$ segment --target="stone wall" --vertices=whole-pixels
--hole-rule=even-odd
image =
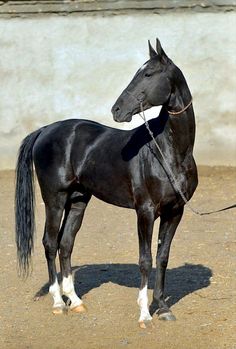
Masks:
[[[0,1],[0,15],[3,16],[10,17],[21,16],[44,15],[48,14],[53,15],[81,14],[86,15],[97,14],[101,15],[128,14],[137,12],[150,12],[158,14],[166,13],[168,11],[183,12],[211,12],[234,11],[236,6],[236,0],[135,0],[71,0],[43,0],[39,1],[29,0],[6,0],[4,1]]]
[[[147,40],[151,38],[152,44],[158,36],[166,52],[183,71],[193,95],[197,126],[197,134],[195,148],[196,159],[199,164],[222,165],[236,166],[236,120],[235,116],[236,104],[235,92],[236,82],[236,22],[235,1],[74,1],[0,1],[0,74],[1,78],[0,99],[0,168],[13,168],[20,140],[31,131],[45,124],[71,117],[88,118],[116,127],[127,128],[135,127],[140,122],[136,116],[130,125],[113,123],[110,109],[117,97],[126,86],[136,71],[148,58]],[[150,118],[157,115],[157,111],[152,109],[149,113]]]

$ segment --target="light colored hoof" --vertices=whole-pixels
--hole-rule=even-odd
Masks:
[[[66,312],[66,308],[64,307],[53,307],[52,312],[54,315],[59,315],[67,313]]]
[[[142,329],[146,329],[147,326],[146,325],[144,321],[139,321],[139,327]]]
[[[148,327],[153,327],[153,324],[151,320],[147,320],[143,321],[144,320],[138,322],[139,326],[139,328],[144,329],[146,329]]]
[[[70,308],[71,311],[77,313],[83,313],[88,311],[86,306],[82,303],[83,304]]]

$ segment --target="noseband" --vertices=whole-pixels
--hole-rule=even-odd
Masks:
[[[192,97],[190,101],[183,109],[182,109],[179,111],[171,111],[166,108],[168,113],[171,115],[179,115],[181,114],[189,108],[192,103]],[[127,91],[125,92],[133,98],[140,103],[140,107],[142,104],[142,108],[143,108],[143,100],[139,98],[134,96],[131,92]],[[142,112],[143,110],[144,109],[141,109]]]

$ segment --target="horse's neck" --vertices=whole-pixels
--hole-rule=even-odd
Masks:
[[[173,115],[169,114],[169,129],[175,139],[175,143],[179,146],[181,151],[188,147],[188,149],[192,150],[194,144],[195,134],[195,118],[192,103],[186,110],[179,114]],[[192,97],[184,77],[180,80],[180,84],[176,85],[175,89],[170,98],[168,105],[166,106],[167,110],[177,112],[183,110],[191,101]]]

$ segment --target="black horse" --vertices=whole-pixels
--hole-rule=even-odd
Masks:
[[[34,205],[33,162],[35,168],[46,210],[46,220],[43,241],[48,267],[50,287],[49,291],[54,298],[53,313],[62,313],[65,306],[57,279],[55,260],[58,251],[62,276],[62,293],[70,299],[72,311],[79,312],[86,310],[81,300],[75,293],[72,277],[71,258],[75,237],[81,225],[85,209],[92,195],[110,204],[136,210],[139,242],[139,262],[141,274],[141,283],[138,300],[140,308],[140,316],[139,320],[142,325],[151,318],[148,307],[147,289],[148,279],[152,266],[151,245],[154,221],[160,216],[160,227],[156,263],[157,263],[153,302],[161,319],[173,320],[175,318],[164,299],[164,283],[171,242],[183,214],[184,202],[179,194],[175,190],[155,143],[144,125],[129,131],[124,131],[112,128],[90,121],[73,119],[57,122],[41,128],[29,135],[23,140],[19,153],[16,174],[16,239],[19,263],[22,271],[27,274],[33,247],[34,227]],[[114,119],[119,122],[130,121],[134,114],[140,112],[141,106],[145,109],[155,106],[162,105],[160,116],[148,122],[149,126],[173,171],[185,196],[190,199],[197,187],[197,171],[192,152],[195,138],[195,122],[190,92],[182,72],[167,56],[157,39],[156,51],[149,45],[150,58],[138,71],[131,82],[118,99],[112,109]]]

